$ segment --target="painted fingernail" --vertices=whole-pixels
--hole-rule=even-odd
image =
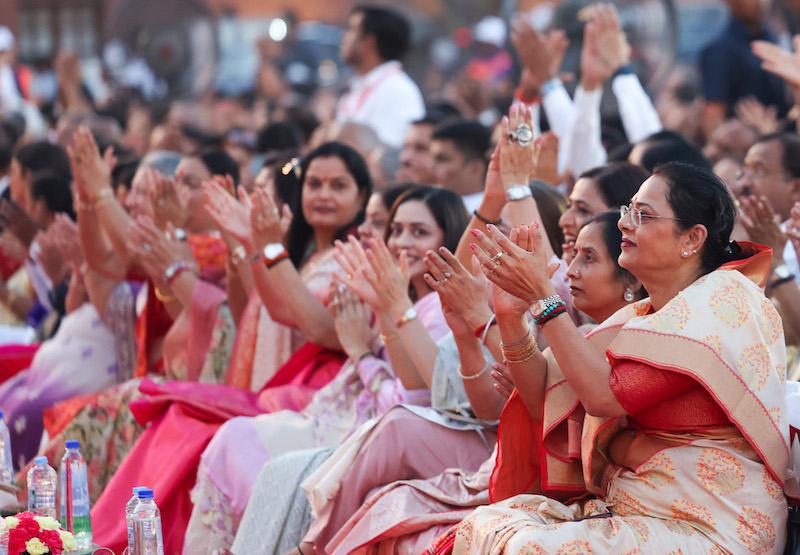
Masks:
[[[476,229],[471,229],[470,232],[474,237],[478,237],[479,233]]]
[[[491,231],[495,227],[491,224],[486,224],[486,228]]]
[[[475,251],[477,247],[474,243],[470,243],[470,245],[469,245],[471,250],[474,251]]]

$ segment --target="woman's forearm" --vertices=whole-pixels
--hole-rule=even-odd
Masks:
[[[84,258],[93,270],[110,279],[118,281],[124,278],[127,265],[116,254],[96,215],[93,210],[80,209],[77,221],[78,226],[80,247]]]
[[[485,420],[495,420],[499,419],[506,400],[497,390],[494,386],[495,382],[481,347],[480,340],[472,336],[463,337],[454,335],[460,362],[460,370],[463,386],[476,417]]]
[[[568,316],[563,315],[553,319],[544,325],[544,334],[564,376],[575,392],[588,414],[600,417],[615,417],[627,414],[615,396],[610,386],[611,366],[604,353],[597,350],[579,331]]]
[[[400,380],[406,390],[430,389],[428,383],[423,379],[407,346],[411,335],[401,336],[391,315],[385,310],[376,314],[381,335],[384,344],[384,348],[389,357],[394,373]]]
[[[95,203],[94,213],[96,214],[99,223],[106,235],[119,261],[127,268],[130,262],[130,257],[127,248],[127,235],[130,218],[128,214],[114,196],[106,197]]]
[[[546,375],[547,362],[541,352],[537,351],[533,357],[521,362],[502,361],[511,374],[516,388],[531,417],[541,421]],[[531,331],[524,314],[513,316],[498,315],[498,326],[501,338],[504,344],[509,345],[521,344]]]

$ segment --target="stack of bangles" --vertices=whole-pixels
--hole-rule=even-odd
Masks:
[[[501,349],[506,363],[521,363],[529,360],[538,352],[538,345],[529,328],[525,337],[516,343],[510,344],[501,343]]]
[[[540,316],[534,318],[534,324],[541,329],[546,323],[567,312],[566,302],[560,299],[558,302],[550,305],[544,310]]]

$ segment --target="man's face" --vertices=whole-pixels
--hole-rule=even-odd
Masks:
[[[360,50],[363,44],[364,36],[363,37],[362,26],[363,14],[358,12],[351,15],[348,22],[348,26],[341,39],[341,57],[344,62],[350,65],[355,65],[358,61],[360,57]]]
[[[401,167],[397,175],[397,181],[412,181],[417,183],[432,184],[435,180],[432,172],[433,158],[430,150],[433,125],[429,124],[416,124],[410,126],[406,134],[405,141],[399,156]]]
[[[796,199],[792,197],[791,179],[782,164],[783,148],[778,140],[757,143],[748,150],[742,171],[737,182],[737,188],[741,196],[751,194],[766,197],[774,211],[784,220],[789,219],[789,211]]]
[[[467,175],[469,163],[465,156],[457,149],[452,141],[446,140],[433,140],[430,147],[430,154],[433,163],[432,167],[432,171],[435,182],[450,190],[460,193],[465,182],[471,182]]]

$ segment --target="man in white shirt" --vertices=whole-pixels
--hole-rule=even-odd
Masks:
[[[342,38],[341,58],[356,71],[357,76],[351,81],[350,90],[343,95],[337,106],[336,121],[361,123],[374,129],[381,141],[394,148],[402,147],[408,125],[425,116],[424,102],[419,88],[403,70],[400,60],[410,45],[410,29],[407,19],[392,9],[366,6],[356,8],[351,14],[348,27]]]
[[[478,208],[482,199],[491,143],[491,133],[487,128],[477,122],[461,119],[441,124],[433,133],[430,151],[433,161],[432,171],[437,183],[461,195],[467,210],[471,213]]]

